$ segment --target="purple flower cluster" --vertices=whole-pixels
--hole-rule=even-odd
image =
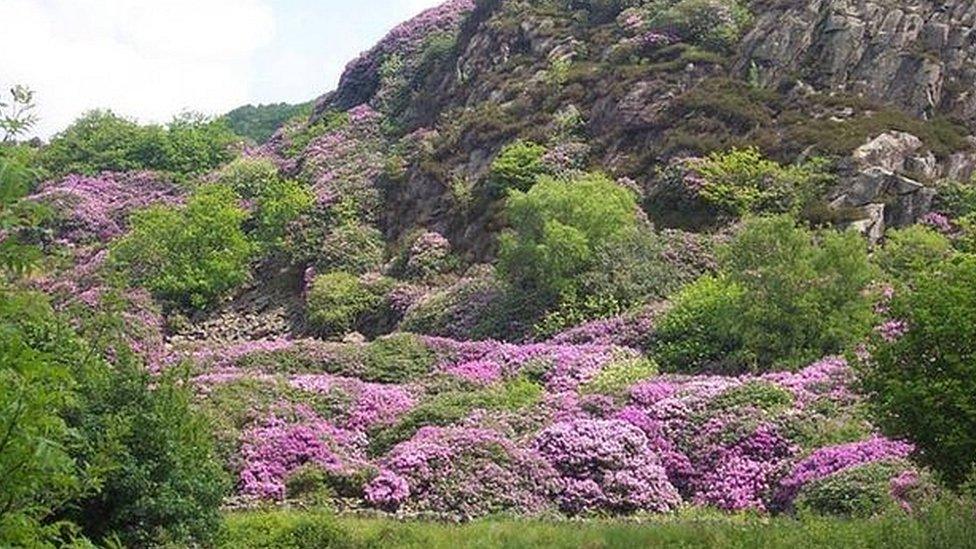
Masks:
[[[71,174],[60,180],[49,181],[41,185],[36,194],[32,195],[29,199],[48,205],[55,210],[55,237],[77,243],[103,242],[123,234],[126,227],[128,215],[134,211],[156,204],[173,204],[182,200],[182,194],[177,186],[162,180],[152,172],[139,172],[117,173],[106,172],[98,176],[91,177]]]
[[[922,217],[919,221],[920,223],[933,229],[943,234],[951,234],[955,232],[955,228],[952,222],[948,216],[939,212],[929,212]]]
[[[503,511],[534,513],[541,511],[549,501],[547,492],[552,483],[553,473],[545,461],[532,451],[521,448],[499,433],[491,429],[424,427],[411,439],[396,446],[382,461],[384,473],[368,486],[366,492],[370,502],[382,508],[396,508],[409,502],[410,511],[448,514],[459,519],[466,519]]]
[[[419,234],[410,247],[406,264],[406,274],[411,277],[422,278],[442,273],[447,269],[448,265],[447,261],[452,249],[449,241],[439,233],[431,231],[426,231]]]
[[[444,373],[456,378],[478,385],[489,385],[501,379],[502,375],[502,367],[496,362],[488,360],[480,360],[445,366]]]
[[[289,474],[304,465],[313,464],[328,471],[339,472],[358,467],[362,464],[362,449],[365,445],[365,439],[361,434],[341,429],[323,420],[316,418],[313,413],[305,411],[297,422],[273,416],[243,434],[240,455],[242,465],[240,473],[240,492],[246,496],[262,499],[281,499],[285,497],[285,482]]]
[[[665,512],[679,506],[681,499],[675,487],[669,482],[665,469],[649,445],[645,433],[632,424],[619,420],[578,420],[557,423],[540,432],[535,441],[535,448],[559,473],[556,498],[563,511],[577,513],[596,510],[609,510],[615,512],[628,512],[642,510]]]
[[[875,462],[907,458],[914,450],[913,445],[899,441],[893,441],[880,436],[869,440],[818,449],[804,459],[795,464],[790,472],[780,482],[775,498],[779,505],[789,506],[800,490],[808,483],[825,478],[850,468]]]

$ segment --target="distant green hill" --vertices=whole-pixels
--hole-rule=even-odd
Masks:
[[[232,110],[224,116],[232,130],[238,135],[251,139],[259,143],[267,141],[277,129],[290,119],[296,116],[309,114],[313,103],[308,102],[299,104],[280,103],[254,106],[249,104]]]

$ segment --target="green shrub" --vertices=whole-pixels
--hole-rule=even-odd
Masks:
[[[376,339],[368,345],[364,362],[365,368],[362,379],[369,381],[388,383],[401,383],[415,380],[428,373],[434,364],[436,357],[421,338],[413,334],[399,333]]]
[[[317,276],[308,291],[307,302],[307,320],[312,327],[327,335],[341,334],[354,330],[362,318],[368,313],[375,310],[382,302],[383,290],[369,281],[348,272],[336,271]]]
[[[733,411],[746,407],[752,407],[769,412],[776,412],[789,408],[793,403],[794,399],[791,392],[772,383],[758,380],[746,382],[742,385],[726,390],[710,402],[709,406],[715,409]]]
[[[652,0],[644,8],[651,18],[649,23],[653,27],[675,32],[685,40],[710,48],[720,50],[730,48],[735,45],[752,19],[752,15],[744,4],[736,0]]]
[[[398,443],[409,439],[421,428],[427,426],[445,426],[453,424],[465,418],[475,409],[484,409],[488,411],[499,411],[514,412],[528,408],[539,402],[544,392],[541,385],[525,377],[519,377],[500,384],[474,391],[468,390],[457,390],[439,393],[417,405],[394,425],[382,428],[372,434],[370,438],[370,452],[374,455],[382,455]]]
[[[829,180],[821,161],[812,161],[802,165],[784,167],[773,161],[766,159],[755,147],[713,153],[694,166],[702,181],[698,194],[707,203],[728,215],[736,217],[752,213],[797,213],[814,197],[819,195]]]
[[[589,174],[568,182],[545,177],[528,192],[513,191],[509,198],[506,211],[513,230],[507,232],[501,237],[498,267],[501,275],[517,287],[540,295],[543,299],[556,300],[576,294],[579,278],[592,264],[595,251],[619,238],[632,234],[638,227],[636,198],[631,191],[598,174]]]
[[[64,500],[77,497],[85,492],[86,470],[67,452],[72,434],[63,417],[72,407],[77,396],[73,371],[89,366],[82,363],[83,349],[66,328],[59,323],[47,302],[39,296],[0,288],[0,432],[5,433],[0,443],[0,490],[4,503],[0,518],[0,546],[52,546],[62,525],[52,524],[51,515]]]
[[[489,180],[496,191],[504,191],[510,189],[526,191],[532,187],[540,176],[546,174],[547,170],[542,160],[547,148],[536,143],[519,139],[505,146],[492,163],[489,174]]]
[[[732,331],[736,311],[744,297],[742,289],[727,279],[710,276],[704,276],[678,293],[670,310],[659,320],[654,333],[654,356],[665,371],[687,372],[724,370],[723,364],[727,357],[742,347],[741,338]]]
[[[601,394],[621,397],[626,389],[638,382],[654,377],[658,371],[657,366],[651,359],[635,359],[617,360],[607,365],[593,378],[580,386],[580,393],[585,394]]]
[[[233,145],[239,140],[223,121],[210,119],[190,113],[179,116],[166,126],[154,125],[143,126],[107,111],[90,111],[62,132],[55,136],[41,154],[40,163],[55,176],[73,173],[92,175],[105,171],[154,170],[168,172],[181,176],[204,173],[228,161],[234,156]]]
[[[332,513],[322,510],[300,512],[264,511],[254,511],[229,515],[217,543],[217,547],[229,549],[249,548],[256,549],[287,549],[338,548],[351,546],[349,535],[337,522]]]
[[[313,258],[316,267],[323,270],[340,270],[357,273],[363,273],[375,270],[382,265],[385,252],[385,242],[382,232],[375,227],[356,222],[347,222],[338,225],[325,235],[318,253]]]
[[[273,160],[263,157],[242,156],[233,160],[216,173],[215,182],[231,188],[241,197],[245,199],[253,199],[260,195],[263,190],[269,186],[279,178],[279,171]]]
[[[940,208],[953,217],[960,217],[968,215],[976,211],[976,181],[962,182],[951,180],[940,181],[937,187],[939,194],[937,199],[941,202]]]
[[[914,292],[897,292],[891,304],[891,318],[904,323],[908,330],[902,335],[885,331],[883,325],[870,346],[872,359],[860,364],[860,376],[879,424],[892,436],[909,438],[919,447],[921,460],[931,466],[953,485],[962,482],[976,464],[976,408],[972,405],[976,390],[976,256],[961,254],[955,258],[937,265],[916,280]]]
[[[731,373],[780,367],[797,367],[823,356],[844,351],[868,333],[873,316],[870,304],[863,291],[873,276],[864,240],[853,232],[825,231],[816,235],[799,226],[788,216],[750,219],[740,232],[720,253],[720,277],[703,279],[678,295],[674,306],[659,322],[655,336],[655,355],[663,368],[669,371],[695,372],[704,370]]]
[[[884,245],[874,253],[873,260],[887,276],[896,281],[910,283],[931,268],[950,257],[953,252],[952,242],[943,235],[930,228],[919,225],[915,225],[902,229],[895,229],[887,232]]]
[[[68,505],[67,516],[81,526],[84,533],[94,540],[117,535],[127,546],[153,546],[169,543],[177,545],[205,545],[213,539],[220,526],[219,508],[230,487],[225,471],[218,461],[210,423],[194,407],[192,391],[186,378],[174,374],[152,377],[141,364],[116,361],[110,372],[101,372],[86,379],[82,385],[80,410],[73,425],[87,445],[76,459],[105,467],[98,492]]]
[[[882,461],[848,469],[822,479],[810,483],[802,488],[795,501],[794,505],[798,511],[815,513],[820,515],[865,518],[879,515],[897,509],[898,502],[892,497],[891,480],[900,473],[911,467],[909,463]],[[924,486],[920,486],[914,491],[923,493],[929,491]],[[921,485],[929,482],[925,479],[919,479]]]
[[[195,191],[184,206],[156,206],[134,214],[131,219],[132,230],[129,234],[112,245],[112,257],[126,268],[135,281],[162,298],[179,305],[205,308],[245,282],[249,274],[249,264],[253,247],[244,234],[242,226],[247,214],[238,206],[236,194],[228,187],[217,185],[205,185]]]
[[[308,188],[297,181],[280,179],[276,178],[260,191],[255,202],[254,221],[255,226],[254,235],[258,243],[265,249],[278,250],[284,247],[286,236],[292,223],[311,210],[314,204],[314,196]]]

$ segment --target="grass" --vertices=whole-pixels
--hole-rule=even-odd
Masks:
[[[403,522],[384,518],[336,517],[324,511],[254,511],[229,514],[219,547],[250,548],[413,548],[417,549],[492,548],[587,548],[591,549],[645,547],[689,548],[847,548],[946,548],[963,549],[976,547],[976,519],[972,506],[953,502],[940,504],[915,517],[900,513],[869,519],[847,519],[823,517],[762,517],[754,515],[728,515],[692,509],[675,516],[650,517],[645,521],[588,520],[584,521],[560,521],[489,519],[460,525],[420,521]]]

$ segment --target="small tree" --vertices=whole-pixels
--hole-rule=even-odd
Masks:
[[[936,265],[916,280],[914,291],[897,293],[891,305],[891,320],[879,327],[870,344],[871,359],[860,362],[860,377],[881,425],[892,436],[909,438],[919,447],[921,459],[943,474],[953,484],[961,483],[976,465],[976,300],[976,256],[962,254],[954,259]]]
[[[9,91],[11,98],[8,102],[0,102],[0,130],[4,131],[3,143],[8,143],[15,140],[23,134],[31,130],[38,121],[37,115],[33,112],[36,107],[34,100],[34,92],[28,87],[21,85],[15,85]]]
[[[544,300],[572,299],[578,288],[581,274],[589,267],[596,249],[636,231],[638,224],[636,198],[632,192],[600,174],[590,174],[568,181],[544,177],[527,192],[513,191],[508,200],[507,211],[510,225],[514,228],[502,236],[498,267],[503,276],[524,290],[535,292]]]
[[[161,297],[179,305],[205,308],[247,280],[253,247],[244,234],[242,224],[248,214],[238,206],[236,194],[227,187],[219,185],[205,185],[196,190],[183,207],[156,206],[132,215],[132,232],[112,246],[113,258],[127,269],[135,280]]]

